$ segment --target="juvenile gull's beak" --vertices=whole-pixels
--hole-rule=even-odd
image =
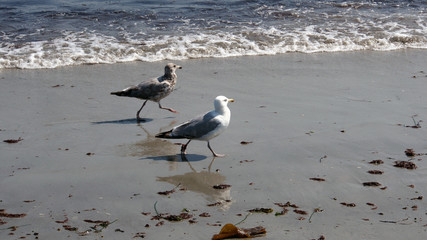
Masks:
[[[228,102],[234,102],[234,99],[228,99]]]

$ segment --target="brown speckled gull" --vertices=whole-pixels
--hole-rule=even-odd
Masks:
[[[145,100],[141,107],[137,112],[136,116],[138,121],[144,120],[140,116],[140,112],[145,105],[148,100],[159,103],[159,108],[171,111],[171,112],[178,113],[174,109],[161,106],[160,100],[164,98],[170,94],[174,90],[177,80],[176,69],[182,69],[182,67],[172,63],[168,63],[165,67],[165,72],[163,76],[158,77],[158,78],[143,82],[135,86],[132,86],[120,91],[115,92],[111,92],[112,95],[131,97],[140,99]]]

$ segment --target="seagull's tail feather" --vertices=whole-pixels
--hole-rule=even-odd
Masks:
[[[170,130],[168,131],[159,133],[154,136],[157,138],[174,138],[171,136],[172,130]]]
[[[169,130],[169,131],[158,133],[160,134],[155,135],[156,138],[163,138],[176,139],[180,139],[184,137],[177,136],[173,136],[172,134],[172,130]]]
[[[120,91],[115,92],[111,92],[111,95],[123,96],[128,97],[134,97],[135,93],[136,87],[129,87],[125,89]]]
[[[122,90],[124,91],[111,92],[111,95],[124,96],[130,96],[130,91],[128,91]]]

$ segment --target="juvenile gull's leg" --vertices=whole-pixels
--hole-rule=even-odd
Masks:
[[[157,103],[159,104],[159,108],[161,109],[170,110],[168,111],[175,113],[179,113],[177,111],[171,108],[163,107],[161,105],[160,101]]]
[[[214,157],[223,157],[226,155],[222,154],[216,154],[210,146],[209,140],[207,144],[207,145],[211,152],[213,153]]]
[[[145,105],[148,100],[144,101],[144,102],[141,107],[137,112],[137,116],[136,114],[137,118],[137,120],[138,122],[143,120],[143,119],[139,117],[141,116],[139,116],[141,111]]]

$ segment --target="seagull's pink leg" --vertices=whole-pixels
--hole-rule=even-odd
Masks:
[[[164,109],[174,113],[179,113],[177,111],[171,108],[163,107],[161,105],[160,101],[158,102],[159,106],[160,109]]]

